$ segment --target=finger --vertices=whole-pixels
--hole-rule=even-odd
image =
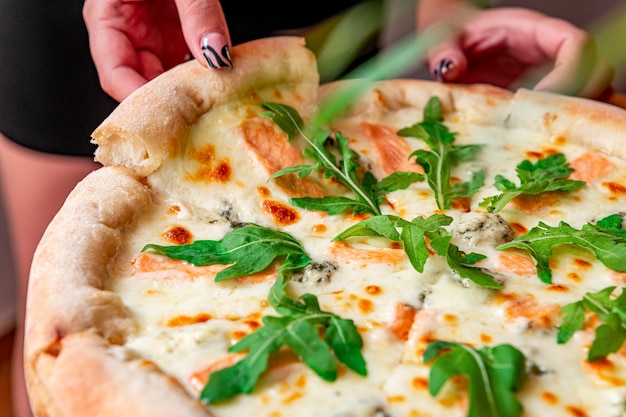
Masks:
[[[535,87],[536,90],[551,91],[566,94],[595,98],[604,92],[611,84],[614,73],[614,69],[607,59],[600,54],[593,39],[587,33],[564,22],[560,22],[562,35],[560,39],[556,37],[548,38],[549,33],[539,37],[541,46],[549,56],[554,57],[554,68],[544,76]]]
[[[461,80],[467,72],[468,64],[467,58],[456,42],[452,40],[448,40],[441,43],[436,46],[429,51],[427,58],[430,73],[435,80],[445,82],[452,82]]]
[[[197,60],[214,69],[225,68],[232,68],[232,62],[230,54],[231,42],[225,18],[219,0],[175,0],[180,18],[184,37],[192,54]]]
[[[91,54],[98,73],[100,83],[103,90],[116,100],[120,101],[127,97],[130,93],[149,81],[139,73],[139,63],[132,43],[122,32],[114,28],[110,23],[116,14],[114,1],[87,0],[84,4],[83,13],[84,20],[88,30]]]

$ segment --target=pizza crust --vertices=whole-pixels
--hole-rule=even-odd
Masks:
[[[132,356],[128,350],[120,346],[112,345],[103,338],[93,333],[85,332],[71,335],[62,339],[57,352],[47,352],[41,356],[35,364],[48,400],[44,407],[36,409],[36,415],[55,417],[75,416],[106,417],[126,415],[131,416],[169,417],[173,416],[200,417],[210,417],[210,413],[198,400],[192,399],[176,380],[163,374],[153,363]]]
[[[25,371],[35,409],[40,410],[57,409],[63,405],[54,403],[46,379],[54,379],[56,373],[55,358],[61,356],[66,336],[88,332],[96,335],[111,344],[121,344],[133,327],[133,321],[119,296],[108,290],[108,263],[115,255],[120,244],[123,231],[151,201],[150,192],[129,170],[119,167],[109,167],[94,171],[78,184],[48,227],[35,253],[29,281],[25,343]],[[64,373],[75,372],[77,377],[83,372],[80,368],[71,367]],[[49,415],[66,415],[53,413]]]
[[[121,103],[118,107],[93,133],[93,142],[98,145],[94,159],[106,165],[119,165],[126,166],[140,176],[146,176],[158,169],[164,159],[179,152],[184,138],[190,127],[200,116],[210,110],[213,106],[227,102],[245,102],[248,97],[253,97],[259,89],[285,86],[303,98],[301,112],[308,113],[316,102],[319,79],[314,56],[311,51],[305,48],[303,39],[294,37],[276,37],[246,43],[233,48],[234,70],[211,71],[196,61],[190,61],[174,68],[137,90]]]
[[[572,142],[597,150],[609,155],[626,158],[626,148],[622,142],[623,132],[626,132],[626,120],[623,109],[617,106],[587,99],[559,95],[551,93],[519,89],[513,98],[509,116],[506,120],[507,126],[513,128],[517,127],[534,128],[538,133],[551,137],[565,137]]]

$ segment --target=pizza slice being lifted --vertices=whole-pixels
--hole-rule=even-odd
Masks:
[[[35,416],[353,416],[622,416],[626,411],[626,299],[620,291],[626,281],[626,232],[622,226],[626,200],[626,112],[599,102],[525,90],[514,92],[483,85],[450,85],[418,80],[391,80],[374,83],[330,126],[311,126],[319,102],[347,82],[319,86],[315,58],[299,38],[277,36],[234,47],[232,71],[208,71],[196,62],[185,63],[160,76],[130,96],[95,130],[96,159],[105,165],[79,183],[45,233],[33,261],[28,298],[25,358],[29,393]]]

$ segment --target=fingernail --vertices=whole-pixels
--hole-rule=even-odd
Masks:
[[[444,81],[443,76],[448,72],[450,68],[452,68],[454,64],[452,60],[445,58],[447,59],[442,59],[439,63],[438,67],[433,71],[433,75],[436,80],[439,81]]]
[[[201,40],[201,47],[205,58],[210,68],[214,69],[225,68],[232,68],[232,62],[227,42],[223,34],[216,32],[212,32],[203,36]]]

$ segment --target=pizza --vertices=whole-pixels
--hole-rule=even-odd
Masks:
[[[514,92],[485,85],[451,85],[419,80],[397,79],[368,83],[337,117],[321,124],[318,110],[356,80],[319,85],[315,57],[298,37],[274,37],[240,45],[233,49],[233,71],[207,71],[197,62],[187,62],[163,74],[125,99],[93,133],[97,160],[104,164],[78,184],[49,226],[35,253],[28,292],[25,362],[30,401],[36,417],[115,416],[345,416],[372,417],[525,416],[608,417],[626,414],[626,229],[626,112],[610,104],[521,89]]]

